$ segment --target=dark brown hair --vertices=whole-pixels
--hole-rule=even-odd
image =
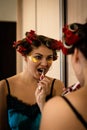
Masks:
[[[26,37],[23,39],[19,41],[13,43],[15,44],[13,45],[16,49],[16,50],[22,54],[24,56],[29,55],[30,52],[35,48],[37,48],[41,46],[42,45],[43,45],[52,50],[53,52],[53,60],[56,60],[57,58],[57,54],[56,50],[58,50],[58,41],[54,39],[41,35],[37,35],[34,31],[29,31],[31,32],[26,32]]]

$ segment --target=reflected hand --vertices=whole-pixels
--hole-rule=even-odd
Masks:
[[[49,79],[45,77],[44,76],[43,80],[39,81],[38,86],[35,92],[36,101],[38,105],[39,106],[41,111],[42,111],[44,105],[46,100],[46,96],[50,94],[50,89],[51,83],[50,79]]]

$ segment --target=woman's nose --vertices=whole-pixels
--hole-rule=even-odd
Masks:
[[[48,64],[48,62],[46,58],[44,58],[41,60],[41,64],[44,66],[47,66]]]

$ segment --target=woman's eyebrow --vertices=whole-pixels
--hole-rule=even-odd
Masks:
[[[38,55],[42,56],[44,55],[40,53],[36,53],[33,55]],[[47,55],[47,57],[52,57],[53,55],[54,54],[51,54]]]
[[[53,54],[51,54],[47,56],[52,57],[53,57]]]
[[[37,55],[42,55],[44,54],[38,53],[34,53]]]

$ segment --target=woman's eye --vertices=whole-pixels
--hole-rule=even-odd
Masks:
[[[41,61],[43,58],[43,56],[38,55],[36,56],[29,56],[29,59],[33,62],[35,63]],[[53,60],[53,56],[48,56],[46,59],[49,64],[51,64]]]
[[[40,61],[42,57],[40,56],[29,56],[29,59],[33,62],[35,63]]]
[[[35,59],[40,60],[41,60],[42,57],[40,56],[34,56]]]
[[[48,63],[52,63],[53,59],[53,56],[51,56],[47,58]]]
[[[51,56],[46,59],[48,60],[53,60],[53,56]]]

